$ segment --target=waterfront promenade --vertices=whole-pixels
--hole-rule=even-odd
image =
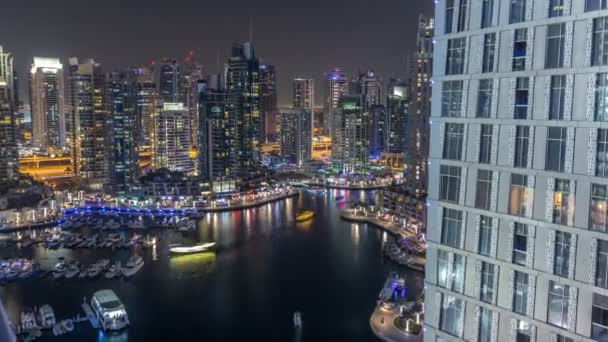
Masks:
[[[343,184],[324,182],[326,183],[312,182],[306,183],[311,186],[315,186],[324,187],[329,189],[350,190],[376,190],[386,188],[391,184],[366,184],[362,185],[358,184]]]
[[[371,329],[377,337],[386,342],[423,342],[423,334],[421,333],[417,335],[411,335],[400,329],[394,323],[396,319],[400,316],[399,307],[395,306],[392,308],[385,308],[382,304],[376,305],[376,307],[370,318],[369,322]]]

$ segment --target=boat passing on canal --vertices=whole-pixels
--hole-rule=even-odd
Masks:
[[[91,305],[96,317],[104,331],[114,331],[123,329],[129,325],[129,321],[125,307],[113,291],[108,289],[106,289],[95,292],[91,300]]]
[[[175,246],[170,248],[170,252],[172,253],[179,254],[189,254],[205,252],[207,251],[214,246],[215,246],[215,242],[209,242],[211,243],[196,244],[198,245],[190,246]]]
[[[296,221],[299,222],[303,222],[309,220],[313,218],[315,214],[314,211],[310,210],[304,210],[296,212]]]

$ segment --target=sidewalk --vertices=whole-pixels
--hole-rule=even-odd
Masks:
[[[352,221],[369,223],[398,237],[415,236],[415,232],[409,228],[405,228],[395,223],[390,223],[375,217],[375,213],[373,216],[366,216],[356,215],[353,209],[345,209],[340,214],[341,218]]]
[[[394,321],[399,315],[399,310],[397,306],[391,309],[385,309],[378,305],[376,307],[369,320],[370,326],[375,335],[382,340],[388,342],[401,342],[405,341],[410,342],[423,342],[423,332],[417,335],[411,335],[401,330],[395,326]]]

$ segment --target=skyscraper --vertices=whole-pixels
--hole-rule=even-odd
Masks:
[[[193,164],[189,156],[189,152],[191,144],[190,139],[190,113],[183,103],[164,102],[163,106],[156,114],[154,125],[155,129],[153,144],[153,164],[155,169],[166,168],[172,171],[176,171],[188,173],[193,172]]]
[[[315,108],[315,96],[314,79],[302,78],[294,78],[293,81],[293,107],[305,109],[313,113]]]
[[[385,121],[386,117],[386,109],[384,105],[375,105],[366,110],[369,116],[369,143],[370,155],[374,157],[380,157],[381,153],[385,151],[385,147],[386,123]]]
[[[275,141],[276,139],[278,125],[277,120],[278,115],[277,108],[276,70],[274,66],[270,65],[260,65],[259,69],[260,71],[259,77],[260,83],[260,103],[261,123],[264,124],[262,142],[271,141]]]
[[[159,68],[159,92],[160,98],[167,102],[175,103],[184,101],[183,94],[184,96],[183,88],[182,75],[179,63],[174,59],[165,59],[161,64]]]
[[[260,68],[251,41],[243,44],[234,44],[232,48],[232,54],[226,65],[225,72],[226,88],[231,98],[229,102],[233,102],[237,105],[231,109],[236,119],[235,126],[237,149],[237,170],[246,174],[259,163],[260,140],[262,136],[262,124],[260,116]]]
[[[368,111],[363,109],[362,100],[362,96],[342,96],[340,100],[334,116],[332,142],[332,165],[341,172],[348,173],[364,173],[368,171],[369,148],[369,124]]]
[[[608,51],[605,47],[607,22],[605,2],[580,0],[536,2],[530,1],[439,1],[437,7],[434,82],[430,157],[425,310],[425,341],[444,336],[471,341],[601,341],[607,336],[608,240],[608,205],[606,149],[608,138],[606,127]]]
[[[332,125],[334,121],[334,115],[339,107],[339,102],[342,97],[348,93],[348,81],[346,76],[338,67],[331,72],[327,73],[325,79],[325,92],[324,129],[324,134],[333,136]]]
[[[190,114],[190,122],[191,124],[190,131],[192,147],[197,147],[198,142],[197,138],[198,134],[198,101],[199,97],[198,90],[198,83],[205,79],[205,71],[203,66],[193,60],[194,56],[191,50],[185,61],[185,66],[182,79],[182,87],[184,103]]]
[[[388,89],[386,103],[387,103],[386,114],[386,120],[385,124],[386,130],[384,147],[386,152],[393,153],[403,154],[405,159],[407,159],[406,152],[406,143],[408,139],[407,135],[408,103],[409,99],[408,94],[409,90],[408,86],[395,80],[391,80]]]
[[[433,57],[433,40],[434,20],[420,14],[418,25],[416,51],[410,61],[415,66],[410,69],[409,83],[412,88],[410,106],[408,113],[408,140],[405,176],[407,188],[414,195],[425,195],[427,187],[427,170],[429,147],[429,123],[432,85],[431,80]]]
[[[65,89],[64,88],[64,75],[63,66],[58,58],[50,58],[34,57],[30,75],[30,100],[31,106],[33,145],[45,152],[49,152],[49,150],[60,150],[64,148],[66,143],[66,116],[64,100]]]
[[[108,113],[109,117],[108,124],[109,141],[111,142],[111,147],[109,152],[110,176],[110,183],[113,190],[120,193],[126,192],[137,182],[140,175],[138,160],[137,148],[138,122],[136,114],[137,102],[137,82],[132,70],[110,72],[107,76],[107,89],[106,93],[107,97]]]
[[[2,46],[0,46],[0,183],[12,181],[16,180],[18,176],[18,156],[15,117],[16,108],[15,103],[14,73],[13,64],[13,58],[9,52],[4,52]]]
[[[311,160],[312,148],[312,133],[313,131],[312,112],[306,109],[299,108],[295,109],[280,109],[280,140],[281,155],[287,159],[288,163],[300,166],[305,162]]]
[[[370,70],[359,76],[360,94],[363,95],[364,103],[364,107],[367,109],[383,104],[382,80],[374,71]]]
[[[214,192],[234,191],[236,164],[236,117],[234,116],[236,104],[230,95],[222,85],[220,75],[212,75],[208,81],[199,84],[199,98],[198,102],[199,108],[198,140],[199,148],[199,175],[202,181],[210,181]]]
[[[102,71],[101,65],[91,59],[80,63],[77,58],[73,57],[68,60],[70,65],[69,76],[69,99],[71,110],[69,120],[68,133],[70,137],[73,154],[74,171],[76,175],[87,181],[91,188],[100,189],[109,181],[109,151],[111,147],[108,132],[107,121],[106,88],[105,75]]]
[[[158,93],[154,79],[154,72],[152,68],[146,67],[132,69],[132,77],[134,78],[136,95],[135,114],[138,123],[137,130],[137,140],[139,146],[150,146],[154,135],[154,119],[156,107],[156,102],[158,99]]]

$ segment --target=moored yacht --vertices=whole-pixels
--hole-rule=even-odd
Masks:
[[[106,289],[95,292],[91,300],[91,305],[101,326],[104,331],[114,331],[123,329],[129,325],[129,321],[125,307],[113,291],[108,289]]]
[[[144,264],[144,259],[140,256],[135,255],[130,258],[122,269],[122,274],[127,277],[133,276],[134,275],[142,268]]]

